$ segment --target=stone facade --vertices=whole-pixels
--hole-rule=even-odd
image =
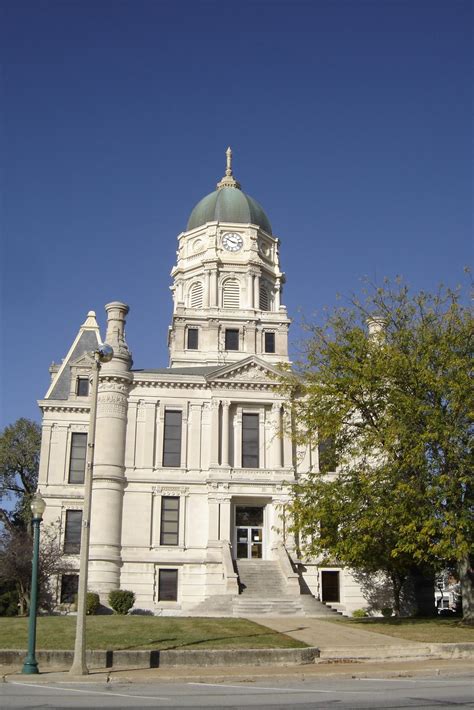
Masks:
[[[177,262],[172,271],[173,316],[169,332],[170,368],[135,371],[124,333],[128,307],[120,302],[108,303],[106,341],[114,348],[114,357],[100,371],[91,521],[89,586],[106,604],[108,592],[119,587],[135,591],[137,608],[168,614],[192,613],[208,601],[238,596],[238,560],[278,561],[290,590],[299,570],[301,584],[317,598],[332,585],[334,601],[348,611],[365,605],[360,590],[350,574],[338,568],[319,568],[316,563],[298,566],[291,539],[286,535],[284,513],[290,486],[302,472],[318,468],[318,448],[295,449],[288,434],[290,412],[278,388],[278,363],[287,363],[289,319],[281,298],[284,275],[280,270],[279,245],[260,206],[241,191],[232,174],[229,152],[226,174],[211,197],[225,206],[178,236]],[[90,312],[61,366],[52,366],[52,382],[40,406],[44,416],[39,486],[47,502],[45,523],[59,522],[62,542],[77,562],[77,518],[83,502],[83,484],[80,471],[86,443],[90,400],[85,383],[100,336],[94,312]],[[247,222],[240,216],[245,198],[259,224]],[[58,596],[68,602],[66,591],[59,587]],[[198,204],[192,215],[203,212]]]

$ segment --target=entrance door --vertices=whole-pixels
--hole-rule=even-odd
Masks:
[[[321,571],[321,583],[322,593],[321,600],[324,602],[340,602],[339,571]]]
[[[263,555],[263,506],[236,506],[235,512],[236,516],[235,538],[236,559],[261,559]]]

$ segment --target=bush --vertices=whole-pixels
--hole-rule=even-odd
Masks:
[[[352,612],[352,617],[355,618],[364,618],[368,617],[368,612],[364,609],[357,609]]]
[[[393,609],[389,607],[386,607],[381,609],[382,616],[385,618],[389,618],[392,616],[393,610]]]
[[[0,616],[11,617],[18,615],[19,600],[17,590],[10,590],[0,594]]]
[[[100,607],[100,598],[98,593],[92,592],[88,592],[86,598],[86,615],[95,615]]]
[[[133,605],[135,601],[135,595],[132,591],[126,590],[114,590],[109,593],[109,602],[111,606],[115,613],[122,615],[126,615]]]

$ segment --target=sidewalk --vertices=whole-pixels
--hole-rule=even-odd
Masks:
[[[55,684],[59,685],[83,683],[103,684],[107,686],[115,683],[198,682],[208,683],[251,682],[266,679],[284,678],[295,680],[338,677],[343,678],[393,678],[433,676],[437,675],[447,677],[472,673],[472,661],[461,661],[430,659],[421,661],[411,662],[404,660],[396,662],[348,663],[321,663],[302,666],[264,666],[247,669],[240,666],[195,668],[131,669],[95,671],[85,676],[72,676],[66,671],[41,672],[37,675],[23,675],[14,670],[0,669],[0,682],[30,682],[34,684]]]

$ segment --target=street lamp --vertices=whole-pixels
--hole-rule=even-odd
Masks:
[[[36,635],[37,592],[38,582],[39,544],[40,525],[46,505],[44,500],[38,491],[31,500],[30,507],[32,512],[33,538],[33,546],[32,569],[30,599],[28,635],[28,654],[24,662],[22,673],[27,674],[35,674],[39,673],[37,661],[35,657]]]
[[[96,426],[96,417],[100,369],[102,364],[111,360],[114,354],[111,346],[105,343],[99,346],[94,352],[94,363],[91,369],[90,379],[91,383],[91,395],[86,469],[85,476],[84,499],[82,521],[77,608],[76,634],[73,663],[69,672],[73,675],[85,675],[89,672],[86,663],[86,647],[85,643],[86,629],[86,613],[90,531],[90,525],[95,438]]]

